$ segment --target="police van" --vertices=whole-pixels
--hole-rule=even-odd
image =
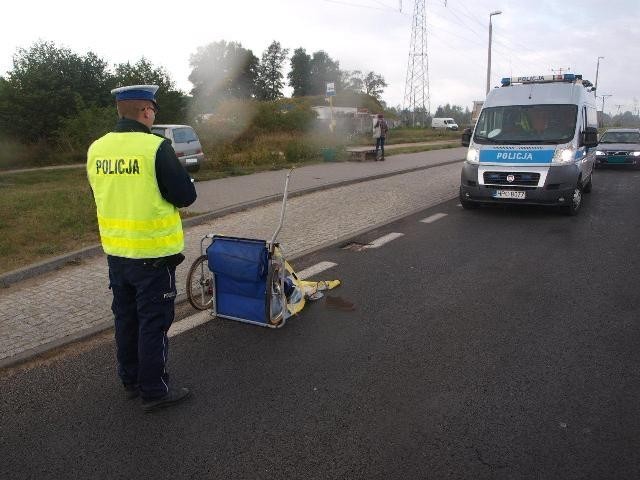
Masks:
[[[591,82],[582,79],[581,74],[555,75],[502,78],[501,87],[493,89],[487,96],[470,140],[466,160],[461,171],[460,202],[465,209],[474,208],[484,203],[504,203],[560,206],[568,215],[576,215],[582,204],[582,195],[591,191],[595,152],[594,148],[597,144],[597,112]]]

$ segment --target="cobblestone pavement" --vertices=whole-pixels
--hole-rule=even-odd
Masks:
[[[62,269],[20,282],[2,290],[0,298],[0,367],[108,328],[112,325],[111,294],[108,288],[108,273],[104,254]],[[458,193],[460,164],[454,163],[320,191],[288,199],[285,223],[278,238],[288,259],[305,252],[331,243],[383,223],[455,197]],[[185,262],[179,266],[176,277],[179,294],[184,292],[184,283],[188,267],[200,253],[200,239],[209,232],[227,235],[270,239],[279,221],[281,202],[276,202],[228,215],[197,226],[185,229]],[[279,180],[282,185],[283,175],[280,171]]]

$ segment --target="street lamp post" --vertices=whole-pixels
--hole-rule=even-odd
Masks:
[[[488,52],[487,73],[486,92],[488,95],[490,88],[491,64],[491,55],[492,33],[492,16],[501,14],[502,12],[499,10],[489,13],[490,22],[489,20],[489,29]]]
[[[597,98],[597,88],[598,82],[599,66],[600,60],[606,58],[602,56],[598,56],[597,59],[597,64],[594,89],[594,94]]]

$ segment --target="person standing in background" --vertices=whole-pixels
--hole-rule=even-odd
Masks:
[[[384,118],[382,113],[379,113],[373,127],[374,134],[373,135],[376,140],[376,145],[375,152],[376,160],[384,161],[384,147],[387,131],[388,133],[388,124]]]

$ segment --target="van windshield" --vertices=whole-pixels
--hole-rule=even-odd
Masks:
[[[544,105],[514,105],[484,108],[477,123],[474,136],[474,142],[481,144],[495,143],[510,144],[555,144],[568,143],[574,136],[576,128],[577,105],[546,104]]]

